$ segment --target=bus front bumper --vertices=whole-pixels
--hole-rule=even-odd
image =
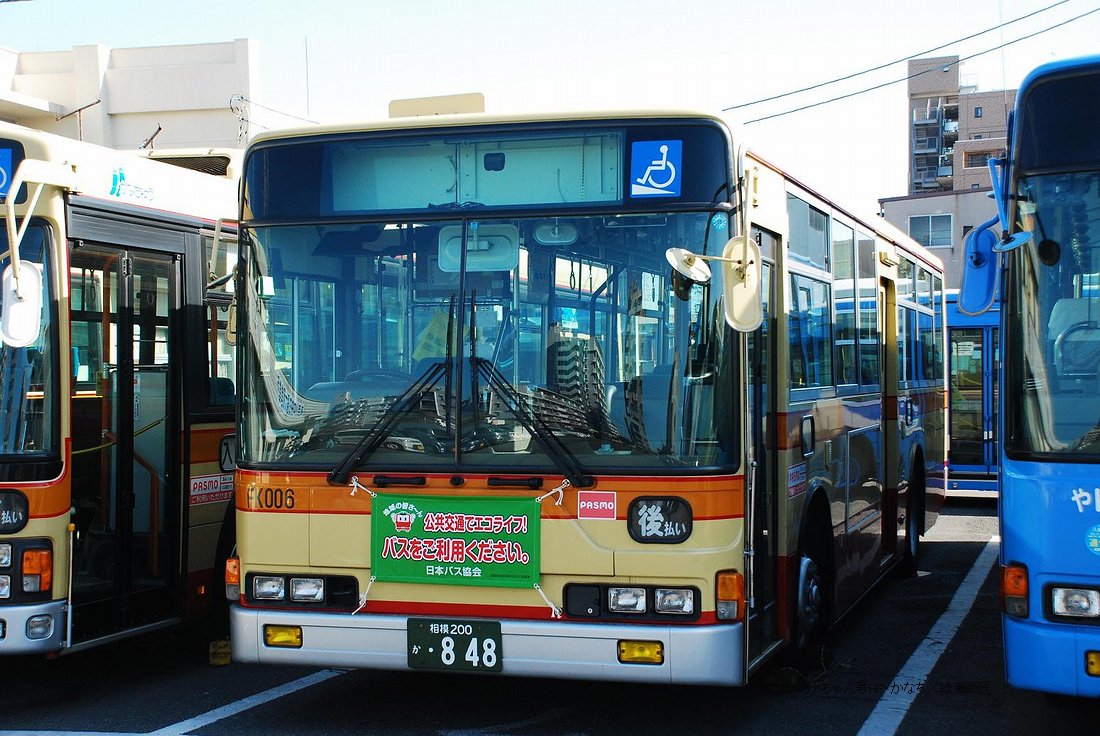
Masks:
[[[1100,677],[1086,674],[1086,659],[1089,652],[1100,653],[1100,627],[1021,620],[1002,615],[1004,634],[1007,682],[1014,687],[1075,696],[1100,697]]]
[[[65,601],[53,601],[52,602],[24,605],[0,606],[0,656],[12,654],[44,654],[60,650],[64,644],[65,626]]]
[[[744,684],[743,625],[682,626],[607,624],[567,621],[504,620],[500,620],[503,656],[501,675],[656,683],[736,686]],[[316,613],[243,608],[234,604],[230,614],[230,635],[232,659],[237,662],[346,668],[408,670],[407,616],[392,615]],[[624,640],[661,641],[664,655],[662,664],[624,664],[618,660],[618,642]],[[263,630],[266,625],[300,626],[302,630],[301,648],[266,647]]]

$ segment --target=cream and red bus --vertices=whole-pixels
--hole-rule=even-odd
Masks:
[[[171,624],[223,603],[220,571],[231,548],[232,441],[234,410],[234,356],[226,337],[232,297],[224,278],[236,260],[235,227],[236,181],[12,125],[0,123],[0,201],[3,207],[3,304],[0,319],[0,654],[65,653]]]
[[[447,115],[266,133],[250,144],[243,163],[239,279],[237,554],[227,566],[232,656],[240,662],[390,669],[461,670],[525,676],[736,685],[785,647],[812,648],[824,630],[894,568],[914,569],[921,536],[935,520],[945,489],[943,266],[934,255],[877,217],[861,218],[743,148],[720,118],[687,112],[532,116]]]

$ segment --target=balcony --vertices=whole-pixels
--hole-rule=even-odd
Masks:
[[[938,107],[927,107],[924,109],[913,109],[913,125],[920,125],[939,124],[941,120],[941,109]]]
[[[945,120],[943,123],[942,133],[945,145],[952,145],[958,140],[959,122],[955,121]]]
[[[919,168],[914,170],[913,179],[913,185],[915,189],[940,189],[941,186],[938,180],[939,167],[928,167],[924,168]]]
[[[913,137],[912,154],[921,154],[938,153],[941,149],[939,136],[930,136],[926,137]]]

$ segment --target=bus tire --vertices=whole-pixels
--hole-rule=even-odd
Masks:
[[[831,528],[819,510],[813,516],[803,536],[798,555],[796,575],[794,626],[792,640],[794,660],[797,667],[803,670],[825,666],[825,647],[826,635],[832,623],[833,574],[831,550]]]
[[[906,539],[897,570],[900,577],[911,577],[916,575],[920,561],[921,541],[921,536],[923,532],[925,486],[923,464],[918,457],[914,464],[910,477],[910,484],[907,496],[905,521]]]

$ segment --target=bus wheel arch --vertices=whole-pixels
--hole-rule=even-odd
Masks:
[[[236,513],[235,502],[232,498],[225,511],[215,553],[213,575],[214,588],[209,615],[209,634],[214,639],[227,638],[229,629],[229,602],[225,595],[224,578],[227,559],[236,554]]]

